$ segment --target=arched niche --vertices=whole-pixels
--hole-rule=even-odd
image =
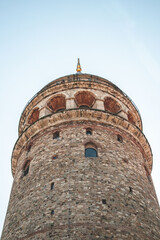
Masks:
[[[39,108],[35,108],[35,110],[34,108],[28,119],[28,124],[32,124],[39,119]]]
[[[66,109],[66,101],[65,96],[61,94],[62,95],[58,95],[53,97],[48,101],[47,105],[50,110],[54,112],[57,112],[58,110],[62,110]]]
[[[75,94],[75,101],[78,107],[84,108],[82,107],[86,108],[89,107],[87,108],[91,108],[95,102],[95,98],[94,94],[88,91],[81,91]]]
[[[118,102],[114,99],[110,97],[106,97],[104,100],[104,109],[109,112],[111,113],[115,113],[115,114],[119,112],[120,110],[120,106]]]
[[[132,112],[128,112],[127,116],[128,114],[128,121],[133,124],[135,125],[136,123],[135,117],[133,116],[134,115],[130,113]]]

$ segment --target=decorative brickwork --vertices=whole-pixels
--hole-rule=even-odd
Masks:
[[[55,112],[59,110],[65,109],[66,107],[66,105],[65,96],[61,95],[62,96],[56,96],[49,100],[49,103],[48,101],[47,105],[53,112]]]
[[[128,115],[128,121],[132,123],[132,124],[136,124],[134,123],[136,122],[133,115],[129,112]]]
[[[129,110],[135,116],[136,122],[136,126],[142,130],[142,125],[141,118],[136,108],[131,101],[127,95],[122,92],[119,88],[107,80],[99,77],[87,74],[80,74],[76,75],[71,75],[64,77],[58,79],[52,82],[45,87],[37,94],[35,96],[27,105],[22,114],[19,125],[19,135],[21,135],[24,130],[29,126],[27,120],[28,116],[35,106],[40,107],[41,105],[41,111],[47,105],[47,101],[52,97],[57,95],[57,93],[66,94],[67,100],[74,99],[76,95],[79,91],[86,91],[86,88],[90,92],[92,92],[96,98],[96,102],[100,101],[104,101],[107,95],[108,96],[116,98],[117,102],[121,105],[121,111],[126,114],[126,119],[128,119],[127,115]],[[75,108],[75,104],[69,108]],[[98,107],[95,109],[102,109]],[[47,115],[51,114],[48,112]],[[91,107],[94,108],[94,106]],[[104,102],[103,105],[104,107]]]
[[[37,108],[33,110],[29,118],[28,123],[31,124],[32,124],[39,119],[39,108]]]
[[[21,134],[16,143],[12,155],[12,171],[14,178],[13,186],[1,240],[70,240],[92,240],[96,239],[129,240],[160,240],[160,216],[159,207],[151,178],[152,160],[152,154],[150,146],[142,131],[142,125],[140,115],[129,98],[110,82],[101,78],[85,74],[77,74],[68,76],[52,82],[39,92],[26,107],[20,119],[19,132]],[[36,121],[27,126],[27,119],[36,107],[45,114]],[[126,117],[129,111],[134,117],[135,123]],[[87,109],[80,109],[81,104],[93,108]],[[99,109],[100,100],[104,104],[105,109]],[[52,114],[44,111],[45,107],[52,109]],[[93,152],[86,153],[86,149],[93,149]],[[65,106],[67,108],[59,112],[56,111]],[[58,97],[63,95],[66,102]],[[118,114],[123,109],[124,115]],[[91,154],[89,158],[87,154]]]
[[[87,91],[80,91],[82,92],[78,92],[75,97],[76,102],[78,106],[78,107],[85,106],[89,107],[90,108],[92,107],[95,101],[95,97],[94,96],[91,92]]]
[[[105,110],[106,110],[112,113],[118,113],[120,110],[120,106],[119,105],[113,98],[107,97],[104,102],[104,104]]]

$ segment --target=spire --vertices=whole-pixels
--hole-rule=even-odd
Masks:
[[[76,68],[77,73],[81,73],[81,69],[82,71],[81,67],[79,58],[78,57],[77,69]]]

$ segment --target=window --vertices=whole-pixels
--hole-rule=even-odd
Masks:
[[[57,132],[54,132],[53,137],[53,139],[59,139],[59,131],[55,131]]]
[[[95,149],[91,148],[86,148],[85,151],[85,157],[97,157],[97,151]]]
[[[92,129],[88,128],[86,130],[86,135],[92,135]]]
[[[129,187],[129,193],[132,193],[133,192],[132,187]]]
[[[117,135],[117,140],[122,143],[123,141],[123,137],[121,135]]]
[[[51,185],[51,190],[55,189],[54,188],[54,182],[52,182]]]
[[[129,160],[128,162],[128,159],[124,158],[122,159],[123,161],[124,162],[128,164]]]
[[[96,144],[94,144],[90,142],[86,144],[85,147],[85,157],[97,157],[98,153],[97,155],[97,147],[94,145]]]
[[[82,105],[78,108],[83,109],[89,109],[91,108],[86,105]]]
[[[27,160],[24,165],[23,168],[23,172],[25,177],[27,174],[28,174],[30,165],[30,160]]]
[[[54,210],[51,210],[51,215],[54,215]]]

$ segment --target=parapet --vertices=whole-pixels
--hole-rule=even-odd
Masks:
[[[119,116],[127,120],[132,124],[139,128],[142,132],[142,123],[140,115],[138,110],[132,100],[123,92],[119,88],[109,81],[104,79],[100,77],[87,74],[76,74],[63,77],[53,81],[47,85],[32,98],[27,105],[24,110],[21,116],[19,126],[19,135],[21,135],[29,126],[43,117],[52,114],[56,112],[70,109],[81,108],[87,108],[91,109],[100,110]]]

